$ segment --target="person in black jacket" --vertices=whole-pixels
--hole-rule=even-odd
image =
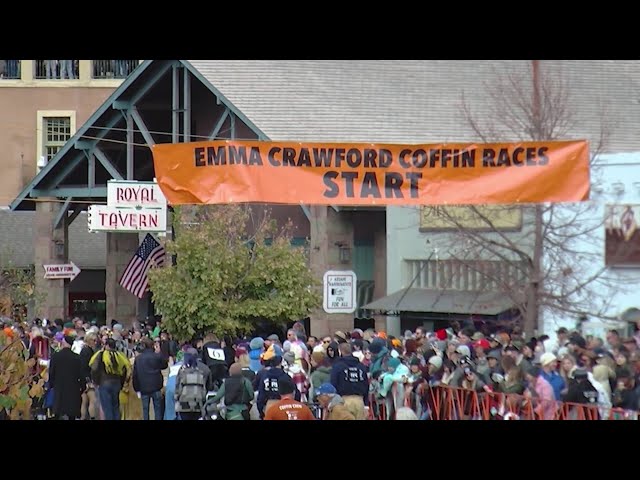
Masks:
[[[136,359],[134,364],[133,379],[133,387],[135,391],[141,394],[143,416],[143,420],[149,420],[149,412],[150,400],[153,399],[153,403],[155,420],[163,420],[163,400],[161,391],[163,386],[163,378],[162,371],[168,367],[168,359],[160,353],[160,345],[156,343],[154,351],[154,341],[148,338],[142,338],[144,349]]]
[[[335,387],[337,392],[344,400],[346,408],[353,414],[356,420],[365,420],[365,405],[368,401],[369,385],[367,373],[367,368],[360,362],[358,358],[352,355],[352,346],[348,343],[340,343],[339,350],[341,355],[334,363],[331,370],[330,379],[331,384]]]
[[[254,386],[258,392],[256,404],[261,419],[263,419],[266,412],[271,405],[280,399],[278,382],[283,379],[291,382],[291,377],[282,369],[283,353],[282,349],[276,345],[272,345],[262,354],[263,369],[259,371],[256,377]],[[301,397],[301,392],[296,388],[294,394],[295,400],[300,401]]]
[[[215,387],[214,389],[218,389],[222,384],[223,380],[228,376],[228,370],[225,353],[216,335],[210,334],[205,337],[205,341],[202,348],[202,361],[206,364],[210,371]]]
[[[85,389],[82,394],[81,411],[81,419],[86,420],[96,420],[96,395],[95,386],[91,379],[91,369],[89,365],[90,360],[96,350],[97,335],[93,332],[90,332],[85,335],[84,345],[79,355],[81,367],[81,377],[85,382]]]
[[[61,350],[53,355],[51,359],[49,371],[49,381],[54,393],[54,398],[53,413],[57,419],[74,420],[80,418],[81,400],[81,395],[84,389],[85,382],[81,375],[81,365],[79,355],[70,350],[75,338],[69,335],[65,335],[61,344]]]

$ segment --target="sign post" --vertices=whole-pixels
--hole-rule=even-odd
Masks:
[[[44,278],[53,280],[66,279],[73,281],[82,270],[72,262],[68,264],[56,264],[42,265],[45,271]]]
[[[351,271],[331,271],[325,272],[323,279],[323,307],[326,313],[352,313],[356,310],[357,278],[355,272]]]

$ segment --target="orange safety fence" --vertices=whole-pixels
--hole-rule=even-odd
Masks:
[[[418,418],[434,420],[615,420],[638,420],[638,412],[616,408],[556,401],[545,401],[526,395],[510,394],[483,391],[479,392],[466,389],[442,385],[434,387],[423,384],[407,389],[403,384],[395,383],[387,396],[382,398],[371,392],[369,399],[369,420],[394,420],[397,409],[403,406],[409,407],[416,412]]]

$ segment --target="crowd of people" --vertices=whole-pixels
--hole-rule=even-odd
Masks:
[[[113,320],[111,327],[97,327],[77,318],[69,322],[36,320],[28,325],[11,324],[1,325],[6,335],[22,343],[29,356],[36,359],[32,378],[46,380],[46,394],[33,405],[36,419],[158,419],[293,420],[438,419],[433,391],[444,388],[479,394],[504,394],[520,406],[530,402],[538,406],[535,419],[554,419],[560,402],[598,407],[599,418],[606,419],[611,408],[636,413],[640,398],[640,335],[622,339],[616,330],[609,330],[605,339],[583,336],[580,332],[559,328],[552,337],[544,335],[526,340],[520,332],[506,328],[474,327],[471,323],[429,332],[422,326],[397,338],[372,329],[336,333],[322,337],[307,336],[302,323],[295,323],[282,339],[277,333],[266,337],[220,338],[212,334],[179,344],[163,329],[160,318],[127,329]],[[455,418],[475,418],[467,404]],[[492,408],[492,419],[506,417],[499,408]]]

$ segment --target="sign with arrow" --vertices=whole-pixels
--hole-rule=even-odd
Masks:
[[[82,270],[72,262],[68,264],[61,264],[43,265],[45,272],[44,278],[47,279],[57,280],[62,279],[69,279],[70,281],[74,280],[81,271]]]

